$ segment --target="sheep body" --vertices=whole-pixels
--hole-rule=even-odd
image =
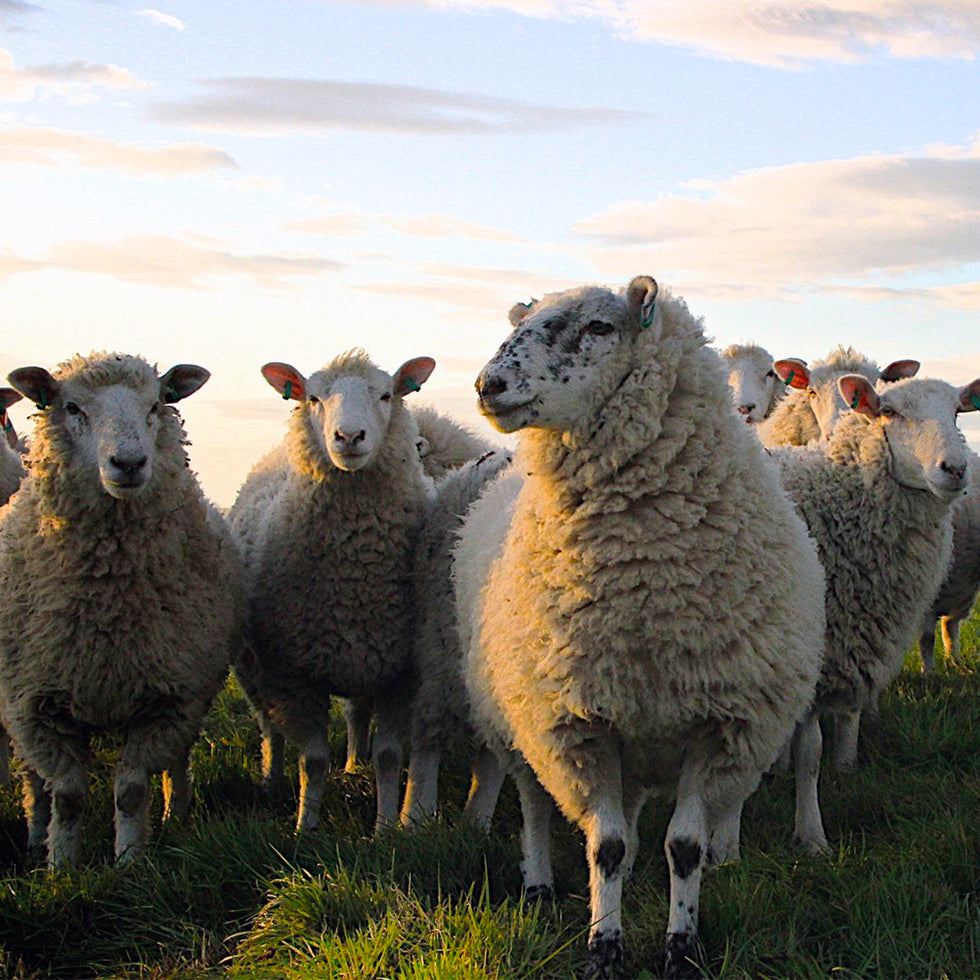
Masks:
[[[149,773],[168,769],[183,806],[187,805],[186,760],[211,700],[223,683],[241,622],[241,569],[236,549],[217,510],[208,503],[188,465],[183,428],[171,403],[195,391],[208,378],[203,369],[179,365],[162,377],[143,358],[96,353],[64,362],[54,376],[37,367],[12,372],[11,382],[41,406],[24,481],[5,509],[0,527],[0,693],[4,721],[19,753],[51,789],[54,804],[48,836],[48,863],[56,865],[75,861],[90,732],[121,733],[124,745],[116,776],[116,855],[125,861],[141,852],[144,840]]]
[[[653,279],[637,277],[622,296],[593,286],[512,310],[514,331],[477,379],[482,409],[504,432],[522,429],[513,478],[497,481],[469,512],[455,555],[461,638],[467,651],[465,678],[481,734],[517,751],[565,813],[585,831],[592,895],[590,958],[597,976],[617,967],[621,948],[620,903],[622,884],[635,855],[638,812],[651,791],[677,798],[665,846],[672,883],[667,945],[668,972],[683,973],[696,953],[700,871],[705,860],[736,857],[740,808],[809,704],[819,670],[823,615],[823,576],[812,541],[780,487],[777,471],[733,411],[723,364],[682,300],[659,294]],[[524,770],[517,769],[525,815],[525,887],[550,888],[549,870],[536,831],[547,809]]]

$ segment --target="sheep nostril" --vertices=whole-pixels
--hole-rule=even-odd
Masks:
[[[943,461],[940,465],[942,471],[960,480],[964,479],[966,474],[966,464],[953,464]]]
[[[740,414],[747,415],[755,408],[755,404],[745,404],[737,406],[737,410]]]
[[[475,386],[480,397],[492,397],[501,394],[507,390],[507,381],[499,376],[497,377],[492,376],[488,378],[481,375],[477,380]]]

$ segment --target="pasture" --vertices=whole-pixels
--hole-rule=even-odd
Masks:
[[[214,705],[194,755],[195,801],[188,819],[160,830],[157,812],[147,858],[125,868],[111,864],[111,744],[100,745],[80,867],[54,874],[26,865],[18,786],[0,789],[0,975],[21,980],[40,978],[329,978],[333,980],[569,980],[584,964],[589,898],[584,857],[578,833],[556,820],[556,902],[530,905],[521,900],[519,814],[513,787],[507,784],[488,840],[462,824],[459,811],[467,786],[467,760],[462,751],[443,765],[441,817],[410,835],[396,830],[371,840],[375,804],[372,772],[343,773],[343,726],[337,711],[331,739],[336,769],[329,781],[323,823],[307,840],[294,838],[296,763],[289,755],[289,790],[268,800],[258,786],[258,731],[232,682]],[[860,770],[843,777],[824,764],[820,797],[832,854],[822,859],[805,857],[792,845],[793,778],[784,772],[768,776],[745,808],[741,861],[706,873],[702,890],[701,922],[707,976],[722,978],[959,978],[980,976],[980,619],[976,611],[962,629],[962,671],[949,665],[924,678],[914,656],[881,701],[880,714],[862,743]],[[641,854],[626,893],[627,964],[631,977],[657,976],[666,920],[667,874],[661,845],[670,809],[654,801],[643,814]]]

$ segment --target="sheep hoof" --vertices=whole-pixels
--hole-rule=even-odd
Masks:
[[[701,958],[696,937],[688,933],[675,933],[668,934],[666,943],[665,976],[669,980],[699,980],[702,976],[700,965]]]
[[[590,940],[588,950],[588,960],[584,971],[581,976],[581,980],[616,980],[625,976],[623,972],[623,943],[621,935],[617,932],[615,936],[606,937],[600,936]]]

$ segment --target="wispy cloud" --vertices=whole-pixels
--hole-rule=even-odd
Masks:
[[[149,108],[150,117],[159,122],[219,131],[271,135],[291,130],[315,131],[337,129],[404,134],[436,134],[537,133],[563,130],[575,127],[613,124],[643,117],[643,114],[604,108],[565,108],[531,105],[516,101],[403,85],[371,84],[326,80],[245,77],[212,79],[202,83],[212,94],[182,101],[157,103]]]
[[[156,24],[172,28],[176,30],[183,31],[185,27],[184,23],[177,17],[163,13],[153,8],[144,8],[138,12],[138,15]]]
[[[226,153],[216,148],[199,143],[179,143],[156,148],[118,142],[73,131],[23,125],[0,127],[0,164],[26,164],[67,168],[80,168],[113,171],[136,177],[177,177],[202,176],[229,169],[238,169],[235,161]]]
[[[19,18],[27,14],[32,13],[40,9],[38,5],[20,0],[0,0],[0,26],[10,27],[15,24]]]
[[[34,99],[39,88],[43,88],[69,99],[88,98],[93,97],[95,90],[145,90],[150,88],[149,83],[141,80],[127,69],[111,64],[102,64],[79,61],[16,68],[12,57],[8,51],[0,49],[0,101],[13,102],[26,102]]]
[[[502,8],[531,17],[571,20],[588,18],[603,22],[624,36],[685,47],[713,57],[786,67],[816,60],[844,62],[865,61],[881,54],[902,58],[974,58],[980,50],[980,6],[973,0],[470,0],[457,4],[449,0],[449,4],[471,10]],[[448,0],[425,0],[432,6],[445,7]]]
[[[458,238],[484,242],[517,243],[521,240],[511,232],[471,222],[455,216],[442,214],[372,214],[353,212],[330,214],[288,222],[283,226],[286,231],[339,237],[360,236],[376,231],[386,230],[412,237],[428,239],[443,239]]]
[[[679,278],[705,285],[749,288],[753,296],[771,292],[773,283],[792,290],[836,283],[843,287],[859,286],[872,276],[877,286],[900,284],[906,274],[955,270],[980,260],[980,157],[908,157],[884,155],[759,169],[726,180],[689,184],[689,192],[649,201],[624,202],[577,224],[574,230],[597,246],[591,256],[603,268],[633,267],[670,268]]]

